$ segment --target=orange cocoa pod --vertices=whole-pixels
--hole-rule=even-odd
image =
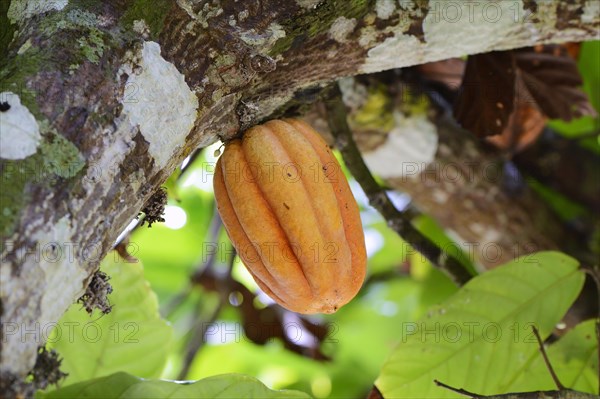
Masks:
[[[281,306],[299,313],[333,313],[355,296],[363,283],[366,271],[366,251],[359,209],[340,166],[325,141],[307,124],[299,120],[287,119],[271,121],[248,129],[241,138],[228,142],[217,163],[214,178],[214,191],[218,209],[229,236],[238,254],[260,288]]]

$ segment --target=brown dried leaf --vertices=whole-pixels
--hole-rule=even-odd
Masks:
[[[512,52],[494,52],[470,56],[467,62],[462,85],[454,107],[454,115],[457,121],[466,129],[481,137],[499,134],[504,130],[513,109],[515,94],[515,64]]]
[[[516,64],[519,71],[518,76],[543,114],[554,119],[558,118],[566,121],[586,115],[596,116],[596,113],[585,93],[579,88],[583,83],[575,61],[570,55],[567,47],[548,45],[514,51]]]
[[[579,88],[583,83],[575,61],[579,51],[579,44],[568,43],[561,45],[547,45],[510,51],[482,54],[469,57],[466,68],[462,86],[454,108],[454,114],[457,120],[463,127],[481,137],[500,134],[506,137],[489,140],[504,149],[521,149],[538,136],[541,131],[543,117],[558,118],[566,121],[586,115],[596,116],[596,112],[590,103],[585,93]],[[509,117],[514,107],[520,114]],[[540,116],[535,111],[535,107],[540,111]],[[525,124],[519,128],[518,123]]]
[[[530,104],[519,104],[511,115],[506,127],[500,135],[486,137],[486,140],[498,148],[511,153],[516,153],[521,151],[533,143],[539,136],[542,132],[548,119],[542,115],[539,110]]]

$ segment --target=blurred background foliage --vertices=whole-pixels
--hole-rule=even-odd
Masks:
[[[351,187],[360,206],[369,257],[367,284],[357,298],[334,314],[313,316],[311,320],[330,329],[323,345],[323,352],[332,359],[328,361],[314,360],[286,350],[279,340],[273,339],[262,346],[253,343],[245,336],[239,315],[232,303],[228,303],[213,323],[217,330],[206,337],[206,344],[195,357],[186,379],[199,379],[214,375],[233,372],[253,375],[274,389],[297,389],[318,397],[358,397],[367,395],[385,359],[396,344],[401,323],[415,320],[422,316],[430,306],[443,300],[457,290],[454,284],[409,247],[396,233],[389,229],[379,214],[369,206],[359,186],[351,178]],[[206,149],[171,187],[179,201],[171,199],[166,211],[166,223],[153,225],[151,229],[139,228],[133,233],[129,246],[130,254],[140,259],[144,265],[145,274],[162,304],[167,305],[188,286],[189,277],[215,247],[209,232],[211,220],[215,211],[212,190],[212,173],[214,169],[216,144]],[[198,318],[207,321],[219,302],[218,294],[195,286],[190,294],[174,313],[165,315],[174,326],[177,343],[164,373],[163,378],[178,378],[186,340]],[[227,267],[229,242],[225,234],[221,233],[216,246],[219,250],[216,268],[225,271]],[[258,289],[243,265],[237,259],[233,266],[232,276],[253,291]],[[442,242],[449,240],[432,220],[423,217],[418,224],[424,232]],[[292,318],[288,323],[290,332],[301,342],[313,339],[293,327],[297,325]],[[269,304],[268,298],[260,296],[262,300]]]
[[[317,398],[356,398],[368,395],[386,360],[399,341],[401,324],[421,319],[431,307],[449,298],[458,289],[451,281],[406,244],[368,203],[358,184],[349,176],[351,187],[360,206],[368,253],[368,275],[364,286],[356,298],[334,314],[304,317],[310,324],[305,323],[296,315],[274,307],[268,297],[259,293],[255,283],[238,259],[231,260],[231,244],[215,216],[212,179],[219,143],[203,150],[165,183],[169,196],[164,223],[134,229],[126,245],[127,252],[140,260],[142,264],[129,264],[111,260],[102,267],[111,277],[115,292],[110,298],[114,306],[113,313],[96,320],[102,324],[138,320],[153,326],[140,329],[135,338],[141,341],[124,350],[121,340],[105,339],[102,363],[114,362],[103,374],[120,369],[123,364],[141,362],[140,367],[122,366],[139,377],[196,380],[225,373],[243,373],[257,378],[272,389],[292,389],[305,392]],[[584,88],[595,108],[600,110],[600,41],[582,44],[578,65],[585,83]],[[599,118],[584,117],[570,122],[551,120],[548,125],[561,135],[577,140],[588,149],[600,154]],[[244,329],[244,301],[249,299],[236,284],[240,284],[255,295],[252,306],[259,310],[252,317],[278,316],[264,320],[262,328],[270,328],[277,319],[284,328],[283,333],[264,334],[262,345],[249,337]],[[581,215],[579,207],[539,182],[530,179],[526,182],[531,185],[567,219]],[[445,248],[453,242],[443,228],[427,215],[420,215],[414,224],[426,235]],[[57,339],[56,348],[65,359],[73,382],[84,380],[90,374],[81,368],[72,349]],[[65,316],[66,320],[85,322],[90,318],[76,304]],[[464,265],[474,271],[472,259],[456,245],[458,257]],[[164,353],[165,364],[153,363],[150,353]],[[399,193],[390,193],[394,201],[407,202]],[[295,350],[289,350],[289,342],[296,344]],[[135,312],[147,312],[143,317]],[[229,284],[225,289],[218,284]]]

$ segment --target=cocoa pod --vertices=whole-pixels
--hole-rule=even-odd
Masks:
[[[238,254],[259,287],[281,306],[299,313],[333,313],[355,296],[363,283],[366,271],[366,253],[363,230],[358,207],[341,168],[325,141],[306,123],[293,119],[270,121],[247,130],[241,138],[226,143],[224,151],[217,163],[214,179],[214,191],[218,209],[229,236]]]

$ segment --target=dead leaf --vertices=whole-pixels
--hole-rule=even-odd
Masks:
[[[454,108],[454,115],[457,121],[466,129],[481,137],[500,134],[507,124],[510,114],[512,113],[515,95],[515,64],[513,54],[508,51],[503,52],[494,52],[470,56],[467,63],[463,80]]]
[[[569,54],[568,49],[553,45],[547,45],[534,48],[515,50],[515,61],[519,72],[518,76],[522,81],[533,99],[543,114],[552,119],[561,119],[567,121],[586,115],[595,116],[596,112],[590,103],[586,94],[579,87],[584,84],[577,68],[576,62]]]
[[[523,104],[517,106],[509,119],[507,126],[500,135],[486,137],[487,141],[496,147],[502,150],[513,154],[521,151],[533,143],[543,131],[546,124],[547,118],[543,116],[538,109],[529,104]]]
[[[593,116],[597,115],[587,96],[580,88],[583,83],[574,58],[578,56],[579,48],[577,44],[570,43],[561,45],[547,45],[508,51],[469,56],[460,92],[454,107],[454,114],[458,122],[466,129],[481,137],[501,134],[505,136],[488,140],[501,148],[516,151],[524,148],[541,133],[546,118],[569,120],[586,115]],[[514,108],[516,115],[510,115]]]

